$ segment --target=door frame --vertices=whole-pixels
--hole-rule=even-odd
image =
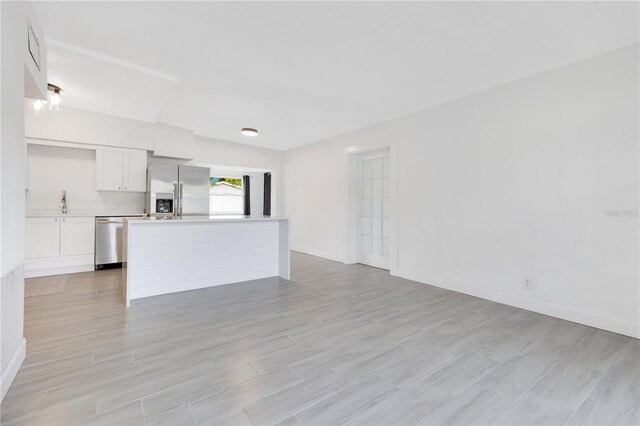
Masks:
[[[360,196],[361,178],[360,161],[363,156],[374,154],[380,151],[388,151],[390,156],[391,188],[390,198],[391,206],[390,234],[389,239],[390,246],[389,255],[389,271],[391,272],[398,267],[398,233],[399,229],[398,212],[398,143],[396,137],[386,137],[363,145],[347,147],[345,150],[348,174],[348,183],[347,200],[348,212],[347,216],[345,250],[346,254],[345,263],[354,264],[358,262],[359,218],[361,203]]]

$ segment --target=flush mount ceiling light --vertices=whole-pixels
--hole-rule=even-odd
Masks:
[[[250,128],[243,128],[241,131],[242,134],[246,136],[257,136],[258,132],[256,129]]]
[[[60,111],[62,102],[61,93],[62,89],[58,86],[48,83],[47,86],[47,100],[36,100],[32,102],[33,109],[37,112],[41,111],[46,105],[50,111]]]

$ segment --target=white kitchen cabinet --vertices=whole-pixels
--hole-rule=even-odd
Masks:
[[[95,219],[93,217],[62,217],[60,225],[60,256],[66,256],[73,255],[94,254]]]
[[[123,184],[124,190],[128,191],[145,192],[146,188],[147,155],[146,151],[134,149],[123,149]]]
[[[94,237],[95,217],[57,216],[50,217],[32,217],[26,218],[26,242],[25,265],[25,277],[33,277],[88,271],[94,270]]]
[[[96,172],[97,170],[96,180],[97,190],[114,191],[121,191],[123,187],[123,149],[115,147],[105,147],[101,146],[97,147],[96,156]]]
[[[106,191],[115,191],[146,192],[146,187],[147,152],[143,150],[120,148],[114,147],[98,146],[96,153],[96,182],[97,190]]]
[[[60,220],[56,217],[41,217],[37,218],[26,218],[26,258],[38,258],[55,256],[59,256],[60,240]]]

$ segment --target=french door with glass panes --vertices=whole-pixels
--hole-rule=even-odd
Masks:
[[[389,257],[391,198],[390,190],[391,186],[390,157],[388,152],[366,155],[361,158],[360,169],[360,201],[359,226],[358,262],[364,264],[389,270]]]

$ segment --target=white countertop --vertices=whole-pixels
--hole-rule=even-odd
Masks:
[[[28,218],[43,217],[86,217],[109,216],[109,217],[116,216],[142,216],[146,213],[129,211],[111,210],[99,210],[77,209],[69,209],[68,214],[62,214],[60,209],[43,210],[27,210],[24,216]]]
[[[255,216],[233,215],[216,215],[210,216],[204,215],[202,216],[163,217],[142,217],[126,218],[125,221],[130,224],[144,224],[177,223],[210,222],[241,222],[264,221],[274,221],[289,220],[285,217],[269,216]]]

